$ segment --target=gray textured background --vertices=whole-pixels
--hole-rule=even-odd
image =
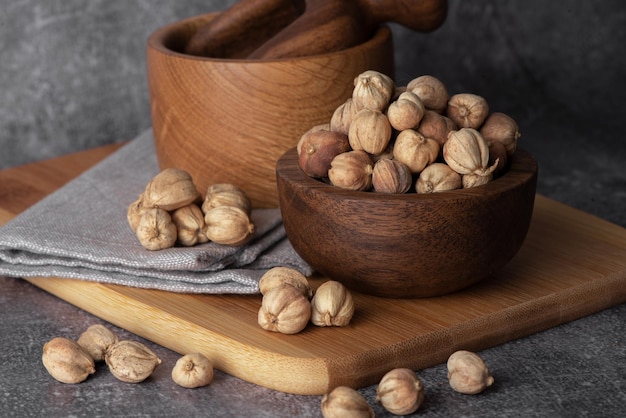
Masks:
[[[485,95],[493,110],[508,112],[519,122],[523,136],[520,145],[534,153],[541,165],[539,191],[591,212],[606,202],[616,209],[603,216],[626,225],[622,208],[626,202],[626,175],[621,168],[626,158],[622,125],[626,87],[626,3],[620,0],[511,1],[481,0],[466,1],[450,0],[449,15],[443,27],[431,34],[417,34],[394,25],[397,68],[396,81],[401,84],[418,75],[428,73],[440,77],[453,93],[464,91]],[[225,8],[235,2],[225,0],[0,0],[0,169],[98,145],[132,138],[150,125],[145,66],[145,40],[154,29],[180,18]]]
[[[150,126],[145,65],[145,46],[148,35],[157,28],[177,19],[224,7],[235,2],[197,0],[0,0],[0,52],[0,168],[58,155],[98,145],[131,138]]]

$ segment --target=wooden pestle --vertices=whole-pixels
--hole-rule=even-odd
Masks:
[[[355,46],[369,39],[380,24],[386,22],[395,22],[417,31],[427,32],[438,28],[447,16],[447,0],[241,0],[212,21],[201,28],[192,38],[186,48],[186,53],[193,55],[226,58],[270,59],[307,56],[336,51]]]
[[[304,12],[305,0],[241,0],[223,12],[216,18],[200,28],[188,42],[186,46],[185,53],[192,55],[219,58],[244,58],[291,23]]]
[[[305,12],[285,28],[249,55],[253,59],[271,59],[312,55],[336,51],[357,45],[369,39],[380,24],[386,22],[395,22],[417,31],[427,32],[438,28],[446,18],[447,10],[447,0],[307,0]]]

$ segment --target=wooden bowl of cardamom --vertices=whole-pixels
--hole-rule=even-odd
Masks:
[[[244,189],[255,207],[279,207],[274,172],[276,160],[287,150],[295,145],[299,136],[312,126],[329,120],[336,107],[350,97],[355,76],[370,68],[393,74],[394,62],[391,30],[383,25],[370,40],[345,50],[302,57],[275,59],[221,58],[192,55],[186,52],[186,46],[199,29],[218,17],[221,13],[210,13],[178,21],[158,29],[150,35],[147,44],[147,72],[155,150],[160,168],[180,168],[190,173],[201,192],[214,183],[232,183]]]
[[[306,175],[299,166],[296,148],[286,152],[277,162],[276,172],[279,203],[287,235],[297,253],[319,273],[342,283],[356,291],[381,297],[398,298],[418,298],[439,296],[461,290],[493,275],[513,258],[524,242],[533,212],[538,170],[537,162],[527,151],[518,148],[511,158],[506,172],[489,183],[471,188],[424,194],[415,193],[391,194],[343,189]]]

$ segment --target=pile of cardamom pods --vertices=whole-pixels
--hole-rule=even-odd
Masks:
[[[245,191],[236,185],[228,183],[219,183],[208,186],[204,198],[198,191],[191,176],[187,171],[177,168],[166,168],[153,177],[135,201],[127,207],[127,221],[142,246],[149,250],[159,250],[169,248],[176,245],[188,247],[211,241],[222,245],[237,246],[245,244],[253,237],[255,226],[251,218],[252,204]]]
[[[434,76],[423,75],[413,79],[405,86],[397,86],[389,76],[369,69],[355,77],[352,96],[335,110],[329,123],[314,126],[302,135],[298,142],[297,149],[300,167],[309,176],[325,180],[335,186],[357,191],[372,191],[386,193],[432,193],[483,185],[506,172],[509,159],[516,150],[520,133],[516,121],[505,113],[491,112],[485,97],[469,93],[449,94],[445,84]]]

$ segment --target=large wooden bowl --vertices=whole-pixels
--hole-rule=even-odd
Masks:
[[[505,174],[484,186],[432,194],[415,194],[390,195],[372,192],[355,192],[333,186],[305,175],[299,167],[296,149],[287,151],[278,161],[276,168],[280,206],[287,235],[297,253],[317,271],[357,291],[384,297],[399,298],[433,297],[461,290],[491,275],[505,265],[519,250],[527,234],[533,210],[538,168],[536,161],[528,152],[518,149],[510,161],[510,168]]]
[[[235,183],[246,190],[255,207],[278,207],[275,176],[275,161],[287,150],[296,145],[298,138],[312,126],[330,121],[333,110],[351,96],[354,78],[364,70],[375,69],[393,77],[394,65],[392,38],[389,28],[383,26],[371,40],[355,47],[338,52],[307,57],[269,61],[201,58],[181,53],[185,44],[201,25],[214,18],[219,14],[207,14],[180,21],[159,29],[149,36],[147,48],[147,64],[151,110],[156,152],[160,168],[177,167],[187,170],[193,177],[200,191],[204,192],[210,184],[222,182]]]

